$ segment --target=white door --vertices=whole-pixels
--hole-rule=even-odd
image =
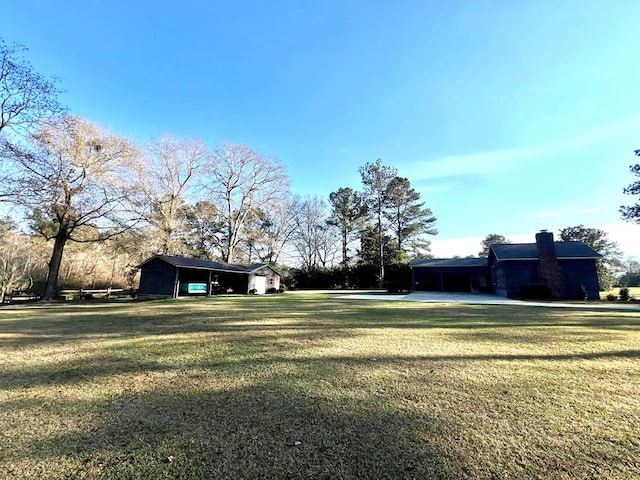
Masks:
[[[264,276],[255,276],[255,280],[254,287],[256,289],[256,293],[259,294],[265,294],[266,292],[266,277]]]

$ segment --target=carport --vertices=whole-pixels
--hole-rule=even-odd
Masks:
[[[455,258],[453,259],[418,259],[411,262],[413,291],[452,292],[486,293],[491,291],[491,288],[487,258]]]

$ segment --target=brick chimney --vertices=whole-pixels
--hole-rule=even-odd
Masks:
[[[536,243],[539,260],[538,271],[538,276],[540,283],[546,284],[552,291],[553,297],[558,298],[566,298],[566,282],[564,273],[558,263],[553,235],[553,233],[543,230],[536,234]]]

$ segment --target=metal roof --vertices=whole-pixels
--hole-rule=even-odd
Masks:
[[[524,260],[539,260],[536,242],[525,244],[494,244],[489,247],[499,261]],[[441,268],[448,267],[460,268],[469,267],[484,267],[488,266],[488,258],[451,258],[429,259],[414,259],[409,263],[409,267]],[[554,242],[557,259],[598,259],[602,256],[584,243],[575,241],[576,242]]]
[[[433,268],[444,267],[456,267],[460,268],[469,267],[488,267],[488,258],[441,258],[439,259],[418,259],[412,260],[409,264],[410,267],[429,267]]]
[[[538,255],[536,243],[529,243],[525,244],[494,244],[489,247],[499,261],[508,260],[538,260]],[[557,259],[597,259],[602,256],[585,244],[577,241],[565,242],[554,242]]]
[[[237,273],[251,273],[261,268],[265,267],[269,268],[279,275],[279,273],[270,266],[266,264],[258,264],[246,265],[230,264],[221,262],[176,256],[166,255],[156,255],[136,266],[139,268],[155,259],[159,259],[176,267],[183,268],[197,269]]]

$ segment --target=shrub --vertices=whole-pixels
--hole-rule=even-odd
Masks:
[[[337,269],[316,268],[314,269],[290,269],[288,278],[285,279],[286,283],[285,286],[290,289],[307,289],[311,288],[318,289],[328,289],[337,283],[336,282],[334,277]]]
[[[398,293],[403,290],[402,289],[402,282],[398,281],[386,281],[385,283],[385,287],[388,293]]]
[[[248,293],[251,294],[255,295],[256,293],[257,295],[257,289],[250,289]]]
[[[619,293],[619,297],[621,301],[629,301],[630,298],[629,289],[626,287],[622,288],[620,288]]]
[[[519,292],[518,297],[524,299],[547,300],[552,298],[552,292],[549,286],[544,284],[534,283],[530,283],[522,286]]]
[[[378,270],[376,266],[368,264],[359,264],[351,269],[350,276],[350,284],[356,288],[375,288],[378,284],[377,278]]]
[[[268,294],[273,294],[277,293],[278,290],[276,288],[272,287],[270,288],[265,292]]]
[[[606,297],[608,301],[616,301],[618,297],[617,296],[617,295],[609,293]]]
[[[398,285],[398,291],[410,291],[412,286],[412,279],[411,270],[407,263],[401,265],[393,264],[386,267],[385,278],[386,283]]]

